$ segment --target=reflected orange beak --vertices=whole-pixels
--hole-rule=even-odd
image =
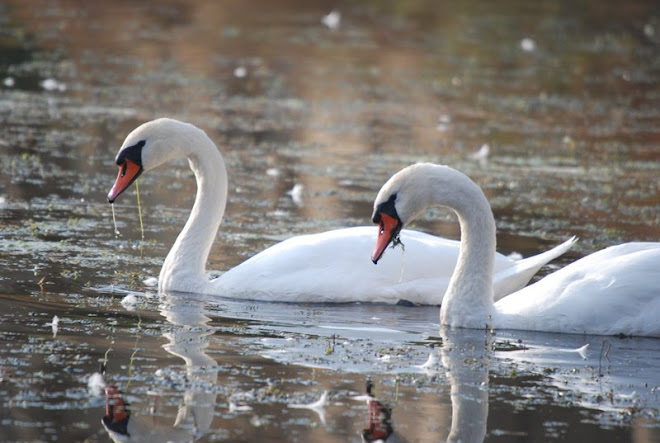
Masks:
[[[115,182],[112,188],[108,194],[108,199],[109,203],[113,203],[117,197],[129,187],[139,176],[142,172],[143,168],[138,164],[126,158],[122,163],[118,165],[119,168],[119,172]]]
[[[388,245],[397,237],[401,229],[401,222],[396,218],[384,213],[380,213],[379,231],[375,248],[372,254],[372,260],[375,265],[379,261]]]
[[[114,386],[108,386],[106,389],[106,416],[110,422],[116,422],[127,419],[128,414],[127,409],[122,397],[122,393]]]
[[[124,402],[121,392],[114,386],[106,386],[106,414],[103,416],[102,421],[107,430],[126,436],[130,436],[128,430],[128,426],[130,418],[130,411],[127,403]]]

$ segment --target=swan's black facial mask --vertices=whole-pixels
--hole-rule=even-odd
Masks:
[[[136,144],[126,148],[119,153],[116,159],[116,163],[120,169],[116,180],[111,190],[108,195],[108,202],[113,203],[118,196],[123,192],[140,176],[143,171],[142,160],[142,149],[145,145],[147,141],[143,140]]]
[[[376,245],[372,254],[372,260],[375,265],[379,261],[388,245],[392,243],[393,247],[399,245],[403,246],[399,236],[403,224],[400,219],[395,208],[396,194],[393,194],[386,202],[382,203],[376,207],[372,221],[379,225],[379,230]]]

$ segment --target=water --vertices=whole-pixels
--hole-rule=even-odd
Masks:
[[[230,193],[226,214],[208,265],[218,274],[288,235],[369,223],[372,201],[380,185],[395,171],[415,161],[445,162],[467,173],[484,188],[497,218],[499,251],[533,254],[576,234],[581,241],[544,273],[609,244],[660,238],[660,137],[660,11],[653,1],[602,6],[598,1],[541,5],[513,1],[496,4],[440,2],[346,3],[185,1],[158,5],[106,2],[0,2],[0,245],[0,435],[7,441],[109,441],[112,431],[103,426],[107,398],[87,383],[106,359],[104,381],[118,389],[130,410],[129,430],[137,441],[153,430],[153,440],[306,441],[359,441],[370,420],[366,381],[382,404],[392,410],[393,441],[438,441],[457,434],[467,440],[508,441],[660,440],[658,341],[498,331],[494,337],[477,330],[457,337],[438,330],[438,309],[359,305],[286,305],[158,295],[151,285],[192,204],[196,187],[184,161],[141,176],[144,242],[134,190],[117,200],[115,229],[106,195],[117,173],[114,158],[125,135],[143,121],[164,115],[190,121],[203,128],[220,146],[229,171]],[[459,230],[451,213],[433,209],[416,224],[415,228],[457,239]],[[338,28],[330,29],[320,21],[334,8],[342,14]],[[316,402],[328,391],[324,409],[290,408]],[[483,145],[490,146],[487,159],[473,158]],[[573,351],[589,343],[586,360]],[[59,317],[56,337],[51,325]]]

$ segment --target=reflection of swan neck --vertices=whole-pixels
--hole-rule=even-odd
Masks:
[[[187,157],[191,168],[195,175],[197,184],[197,192],[194,204],[189,218],[170,251],[162,267],[159,280],[159,287],[171,290],[179,289],[194,292],[205,292],[199,286],[206,282],[205,267],[210,250],[224,213],[227,196],[227,174],[224,161],[216,146],[204,132],[194,127],[188,138]]]
[[[168,352],[183,359],[185,363],[188,379],[190,384],[184,395],[183,403],[180,407],[174,426],[175,429],[184,423],[194,424],[198,431],[207,431],[211,426],[216,395],[211,388],[216,384],[218,374],[216,360],[207,353],[209,338],[216,329],[208,324],[212,320],[206,315],[205,308],[206,298],[193,296],[187,294],[165,293],[163,295],[163,302],[161,306],[161,312],[174,327],[172,331],[163,335],[169,339],[169,343],[164,345],[164,349]]]
[[[451,386],[452,419],[450,432],[447,441],[452,442],[480,442],[484,440],[487,430],[488,406],[488,379],[489,349],[490,345],[488,337],[484,343],[483,336],[478,332],[457,331],[452,334],[445,329],[440,332],[443,338],[442,358],[443,364],[448,369],[448,376]]]
[[[456,441],[465,442],[482,442],[487,432],[488,400],[488,370],[478,371],[478,372],[485,375],[481,384],[478,380],[470,381],[463,381],[458,377],[450,375],[451,389],[452,417],[450,432],[447,441],[452,442]]]
[[[451,181],[448,185],[451,189],[444,190],[437,202],[451,208],[457,213],[461,229],[461,245],[457,265],[450,282],[441,307],[441,323],[458,327],[483,327],[493,308],[493,290],[492,283],[495,251],[496,247],[495,222],[489,203],[480,187],[459,171],[448,170]],[[448,194],[453,196],[449,199],[445,199]]]

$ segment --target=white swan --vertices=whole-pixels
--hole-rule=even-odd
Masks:
[[[158,119],[139,126],[127,136],[116,158],[119,174],[107,198],[112,203],[140,174],[175,158],[187,158],[197,180],[197,193],[190,217],[166,258],[160,273],[159,290],[210,294],[243,299],[297,302],[375,302],[396,303],[401,299],[420,304],[438,304],[437,288],[446,287],[457,259],[460,243],[412,231],[403,231],[407,251],[403,257],[392,254],[383,263],[386,269],[379,269],[359,259],[371,248],[374,227],[356,227],[291,238],[265,250],[213,280],[207,277],[205,267],[208,255],[225,210],[228,182],[224,161],[216,146],[204,131],[190,124],[170,119]],[[517,261],[494,253],[495,291],[498,298],[524,286],[541,266],[568,250],[572,244],[572,240],[536,256]]]
[[[660,243],[629,243],[607,248],[579,260],[529,286],[494,303],[492,281],[495,244],[495,223],[490,206],[481,189],[465,175],[449,167],[425,163],[410,166],[393,175],[379,192],[374,204],[373,222],[380,224],[379,236],[372,257],[373,262],[378,261],[386,247],[397,235],[397,231],[416,217],[428,206],[441,205],[449,207],[457,213],[462,235],[460,254],[457,265],[445,294],[440,311],[440,320],[443,325],[468,328],[482,328],[488,325],[496,328],[607,335],[619,334],[660,337]]]

